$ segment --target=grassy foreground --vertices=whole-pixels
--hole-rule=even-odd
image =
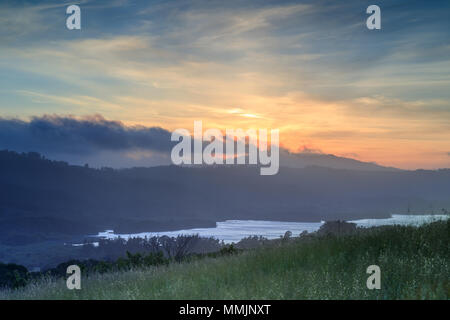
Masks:
[[[284,242],[280,241],[271,247],[245,251],[239,254],[214,258],[205,258],[146,269],[93,275],[82,277],[82,290],[67,290],[64,279],[44,279],[20,289],[12,291],[0,291],[0,299],[448,299],[450,295],[450,255],[449,246],[450,220],[432,223],[419,227],[387,227],[363,231],[354,235],[338,237],[333,236],[321,237],[294,238]],[[367,277],[366,268],[373,263],[381,267],[381,290],[368,290],[366,286]]]

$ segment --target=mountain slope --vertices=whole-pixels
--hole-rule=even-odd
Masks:
[[[4,151],[0,155],[0,241],[13,243],[24,237],[36,235],[36,239],[57,237],[61,235],[94,233],[106,229],[113,229],[119,232],[161,231],[195,227],[214,226],[216,221],[231,219],[277,220],[294,221],[315,221],[335,219],[353,219],[365,217],[385,217],[392,213],[405,213],[409,208],[412,213],[436,213],[443,208],[450,209],[450,170],[426,171],[367,171],[332,169],[319,167],[296,168],[281,168],[279,174],[272,176],[260,176],[258,167],[248,166],[188,168],[171,166],[117,170],[109,169],[92,169],[44,159],[37,154],[20,154]]]
[[[400,171],[400,169],[382,166],[375,163],[365,162],[349,158],[334,156],[336,155],[309,152],[293,153],[281,148],[280,153],[280,163],[282,167],[299,168],[304,168],[310,166],[317,166],[338,169],[366,171]]]

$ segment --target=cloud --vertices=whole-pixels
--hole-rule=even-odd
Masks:
[[[0,149],[8,149],[18,151],[35,151],[52,155],[60,154],[77,155],[90,155],[102,152],[124,152],[132,154],[138,150],[148,152],[167,152],[171,149],[170,132],[158,127],[126,126],[118,121],[109,121],[99,115],[81,118],[45,115],[41,117],[34,117],[29,122],[16,119],[8,119],[0,118]]]
[[[323,153],[320,149],[309,147],[305,145],[300,148],[299,149],[298,154],[323,154]]]
[[[168,1],[159,2],[115,0],[106,2],[91,0],[81,2],[83,20],[81,33],[69,31],[65,28],[65,2],[54,0],[5,1],[0,6],[0,115],[4,117],[22,117],[57,113],[80,115],[98,113],[110,119],[120,119],[125,125],[138,124],[163,127],[170,130],[180,127],[190,128],[194,120],[203,119],[205,126],[219,128],[280,128],[281,142],[292,151],[303,144],[316,146],[327,153],[342,154],[358,153],[361,159],[403,167],[415,159],[413,151],[424,153],[438,149],[441,157],[447,159],[446,151],[450,135],[449,116],[449,55],[450,48],[444,40],[448,38],[450,27],[446,14],[449,4],[425,4],[413,1],[406,11],[400,6],[380,3],[383,13],[382,32],[370,32],[365,26],[366,12],[360,1],[353,0],[337,5],[332,1],[234,1],[202,0],[190,2]],[[87,145],[78,146],[80,154],[102,149]],[[135,159],[154,154],[154,150],[130,153]],[[421,156],[420,165],[438,166],[431,158]],[[78,147],[75,143],[71,150],[66,144],[54,148],[69,153]]]
[[[0,6],[0,41],[3,43],[7,43],[18,38],[23,38],[35,35],[45,34],[45,33],[54,23],[56,16],[52,9],[57,9],[65,4],[46,4],[32,5],[20,7],[11,3],[2,3]]]
[[[70,116],[45,115],[38,117],[33,117],[30,121],[0,118],[0,150],[10,150],[20,152],[38,152],[51,159],[67,161],[72,164],[83,164],[87,163],[95,167],[107,166],[112,167],[150,166],[171,164],[170,152],[176,143],[171,141],[171,132],[159,127],[128,126],[119,121],[110,121],[99,115],[86,116],[81,118]],[[209,144],[205,140],[203,147]]]

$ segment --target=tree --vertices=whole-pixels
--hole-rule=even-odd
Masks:
[[[180,235],[176,237],[172,237],[164,236],[160,238],[162,248],[170,259],[173,259],[178,262],[182,260],[191,250],[199,240],[199,235]]]

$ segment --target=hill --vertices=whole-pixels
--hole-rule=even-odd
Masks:
[[[391,213],[402,213],[409,209],[411,213],[437,213],[443,208],[450,208],[450,170],[424,171],[370,171],[335,169],[322,167],[284,168],[275,176],[260,176],[258,168],[253,166],[213,167],[191,168],[168,166],[114,170],[110,168],[94,169],[87,167],[70,165],[64,162],[47,160],[37,153],[20,154],[8,151],[0,151],[0,244],[16,245],[56,239],[69,235],[85,235],[112,228],[119,233],[172,230],[196,227],[214,226],[216,221],[231,219],[306,221],[386,217]]]
[[[365,171],[401,171],[401,169],[390,167],[382,166],[375,163],[365,162],[350,158],[341,157],[331,154],[327,154],[315,152],[298,152],[300,153],[291,152],[285,149],[280,149],[280,162],[281,166],[291,168],[304,168],[312,166],[316,166],[337,169]]]
[[[46,279],[15,291],[0,291],[0,299],[448,299],[450,295],[450,273],[448,244],[450,235],[450,219],[417,227],[396,226],[375,228],[344,236],[313,236],[294,238],[288,241],[278,241],[276,245],[216,258],[203,258],[162,266],[139,269],[129,271],[91,275],[87,278],[82,278],[82,289],[70,291],[66,288],[65,280]],[[368,265],[379,265],[381,272],[381,290],[368,290],[366,286],[367,275],[366,270]]]

